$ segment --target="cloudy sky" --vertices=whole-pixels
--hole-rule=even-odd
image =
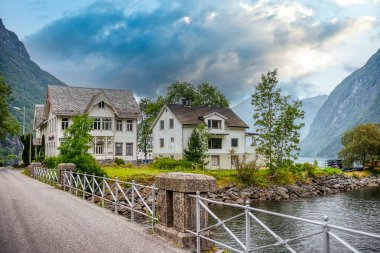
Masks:
[[[168,84],[176,80],[195,84],[206,82],[218,86],[234,104],[251,94],[262,73],[278,67],[280,83],[285,92],[301,98],[330,93],[345,77],[364,64],[380,47],[380,0],[291,1],[207,0],[178,1],[170,0],[153,1],[135,0],[112,1],[74,0],[55,1],[35,0],[0,0],[0,17],[7,28],[15,32],[24,43],[33,60],[43,68],[69,85],[132,89],[137,96],[153,96],[164,93]]]

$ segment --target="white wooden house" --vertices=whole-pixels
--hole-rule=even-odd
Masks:
[[[102,161],[112,160],[117,157],[121,158],[126,161],[135,161],[137,158],[137,119],[141,113],[133,93],[129,90],[122,90],[59,86],[48,86],[46,101],[44,105],[35,105],[34,127],[36,138],[45,138],[45,156],[58,156],[60,144],[65,141],[63,135],[64,131],[72,122],[72,116],[87,113],[94,119],[91,135],[93,136],[91,149],[89,151],[97,160]]]
[[[183,104],[170,104],[164,106],[155,120],[152,126],[153,142],[153,157],[170,157],[174,159],[179,159],[183,158],[184,150],[188,148],[188,140],[193,130],[197,125],[202,124],[206,125],[211,136],[209,140],[209,148],[207,152],[209,164],[206,167],[210,169],[228,169],[232,168],[232,163],[229,150],[234,149],[237,155],[241,155],[245,153],[253,153],[253,148],[247,147],[246,142],[247,135],[246,130],[248,128],[247,124],[240,119],[230,108],[218,107],[212,107],[190,106],[187,102]]]

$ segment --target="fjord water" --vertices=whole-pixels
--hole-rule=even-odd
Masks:
[[[322,221],[324,216],[327,215],[331,224],[337,225],[369,232],[380,234],[380,187],[375,187],[355,191],[342,193],[309,199],[303,199],[287,201],[270,201],[254,202],[252,206],[258,208],[313,220]],[[267,215],[263,214],[253,213],[263,222],[283,239],[295,238],[321,231],[321,227],[305,223]],[[374,239],[367,237],[333,230],[333,232],[348,242],[362,252],[380,252],[380,239]],[[289,243],[297,252],[323,252],[323,244],[322,233],[312,237]],[[251,219],[251,234],[252,248],[277,242],[271,236],[255,222]],[[234,220],[225,223],[244,243],[245,237],[244,233],[245,229],[244,216]],[[229,207],[210,206],[212,210],[223,220],[243,212],[243,210]],[[237,243],[221,228],[214,230],[214,238],[229,245],[233,245],[239,248]],[[350,252],[345,248],[334,239],[331,238],[331,252]],[[253,252],[288,252],[282,247],[273,247],[260,251]]]

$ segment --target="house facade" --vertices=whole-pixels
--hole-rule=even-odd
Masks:
[[[45,138],[45,156],[57,156],[59,153],[59,147],[64,140],[64,132],[72,123],[73,116],[88,113],[89,117],[93,118],[92,142],[89,151],[98,161],[107,161],[115,159],[117,157],[127,161],[133,161],[137,160],[137,120],[140,115],[140,111],[133,93],[129,90],[121,90],[60,86],[48,86],[46,101],[44,105],[35,105],[34,127],[36,138]]]
[[[241,120],[230,108],[216,107],[209,107],[193,106],[174,104],[170,104],[164,106],[157,117],[152,126],[153,138],[153,157],[170,157],[174,159],[179,159],[183,158],[184,150],[188,148],[188,141],[192,132],[199,124],[203,124],[207,126],[210,137],[208,145],[207,158],[208,163],[206,167],[210,169],[228,169],[232,168],[232,164],[230,152],[233,148],[238,156],[247,153],[253,153],[253,148],[248,148],[246,144],[247,132],[248,127],[246,123]]]

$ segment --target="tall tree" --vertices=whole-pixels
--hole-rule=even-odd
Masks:
[[[4,79],[0,73],[0,140],[5,140],[5,136],[9,135],[13,136],[18,134],[20,130],[20,127],[18,123],[15,118],[11,116],[8,105],[11,100],[11,93],[12,93],[11,89],[6,83]]]
[[[375,161],[380,160],[380,124],[373,124],[370,123],[357,126],[351,130],[345,132],[342,137],[341,141],[344,147],[340,151],[338,155],[345,160],[345,163],[350,165],[354,162],[360,162],[364,167],[366,163],[370,163],[371,167],[375,167]]]
[[[267,161],[267,165],[272,172],[286,160],[296,157],[298,149],[299,135],[298,131],[304,124],[296,124],[297,118],[303,118],[304,114],[300,109],[302,102],[298,100],[290,103],[290,96],[281,96],[281,90],[278,88],[277,69],[272,70],[261,76],[261,80],[256,87],[254,94],[252,94],[252,104],[254,107],[254,113],[253,117],[255,121],[255,129],[258,135],[252,137],[257,145],[256,150],[265,157]]]
[[[194,104],[197,105],[207,106],[228,107],[229,103],[227,99],[222,92],[221,92],[214,86],[209,85],[211,84],[206,83],[202,83],[197,86],[196,91],[196,98]]]

